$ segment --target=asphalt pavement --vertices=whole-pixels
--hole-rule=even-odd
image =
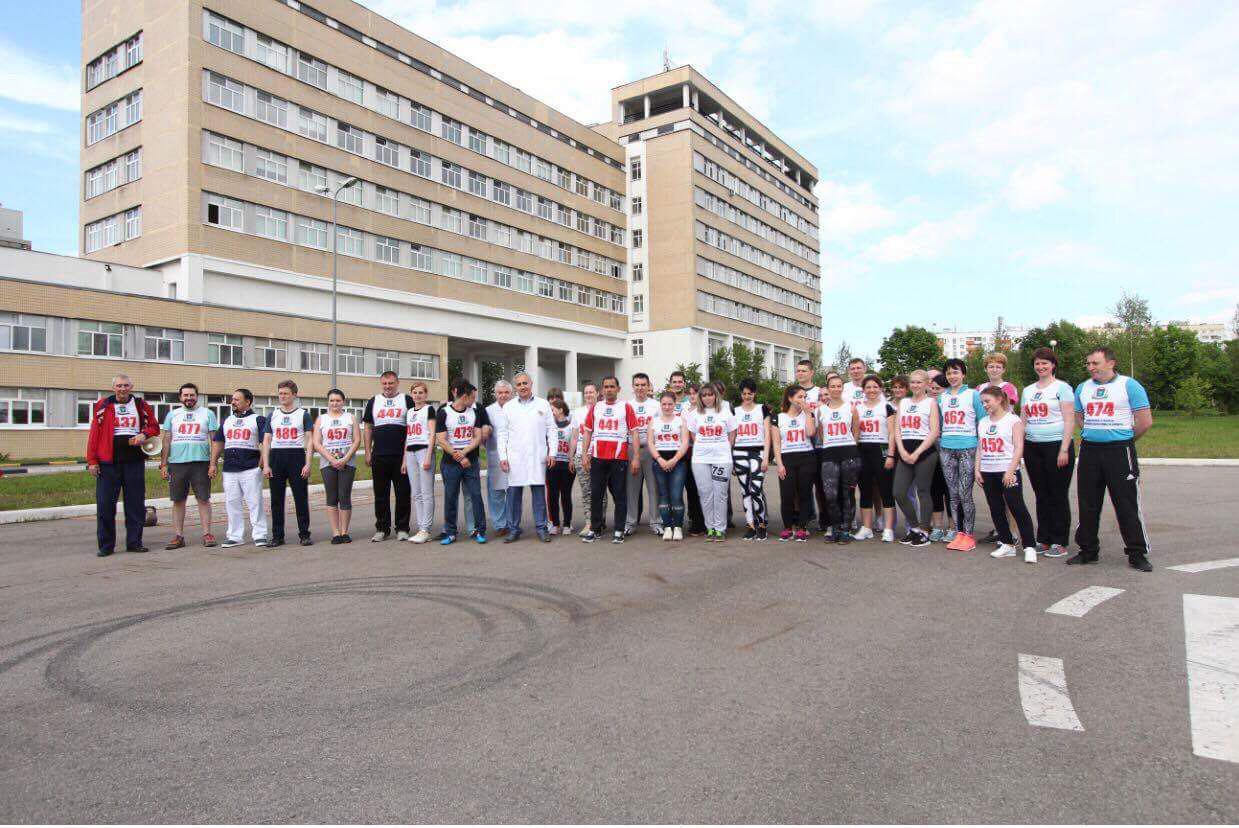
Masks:
[[[1166,567],[1237,557],[1239,469],[1156,467],[1145,469],[1144,495],[1155,573],[1128,570],[1109,507],[1104,513],[1102,563],[1086,568],[969,554],[882,544],[662,542],[642,533],[621,546],[558,537],[551,543],[424,545],[369,542],[371,497],[358,496],[353,545],[328,545],[325,516],[317,511],[313,547],[161,550],[169,535],[166,512],[146,537],[152,552],[95,558],[93,517],[0,527],[0,822],[1205,822],[1239,822],[1239,628],[1226,619],[1239,603],[1239,565],[1191,572]],[[978,496],[980,529],[991,524]],[[1045,612],[1066,598],[1067,614]]]

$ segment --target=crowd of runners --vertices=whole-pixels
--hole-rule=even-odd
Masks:
[[[559,388],[539,397],[525,372],[494,384],[494,403],[480,405],[477,388],[464,378],[451,382],[448,401],[434,405],[422,380],[402,391],[396,374],[386,371],[360,417],[346,410],[346,395],[334,388],[317,418],[299,404],[296,382],[285,380],[277,386],[279,405],[265,415],[254,411],[252,391],[238,388],[224,421],[203,405],[193,382],[180,387],[180,405],[160,423],[123,374],[115,378],[112,394],[94,404],[87,450],[88,467],[97,477],[98,555],[111,555],[116,546],[116,506],[123,493],[127,550],[143,551],[144,440],[162,434],[160,466],[173,506],[173,549],[185,547],[185,515],[190,491],[197,501],[204,545],[213,547],[210,482],[222,473],[228,521],[223,547],[244,544],[247,519],[255,546],[279,546],[285,542],[285,494],[291,490],[300,544],[311,545],[309,487],[312,461],[320,466],[333,545],[351,543],[351,495],[358,461],[370,465],[377,541],[451,544],[464,537],[513,543],[523,536],[524,491],[528,488],[533,532],[542,543],[575,532],[586,543],[607,537],[617,545],[644,526],[668,543],[695,536],[718,543],[736,526],[744,541],[808,542],[816,532],[833,544],[873,541],[924,547],[937,542],[962,553],[992,542],[991,557],[1066,557],[1070,542],[1072,476],[1077,485],[1076,565],[1097,562],[1101,506],[1108,491],[1131,567],[1151,571],[1140,500],[1136,441],[1153,423],[1146,393],[1138,382],[1117,372],[1115,354],[1104,347],[1087,355],[1090,378],[1074,389],[1056,377],[1057,355],[1045,347],[1031,355],[1037,381],[1021,390],[1005,379],[1006,355],[987,355],[985,381],[971,387],[965,362],[958,359],[884,380],[858,358],[818,387],[811,362],[801,361],[776,410],[758,401],[757,382],[741,381],[734,408],[720,382],[691,383],[677,370],[659,392],[643,372],[631,377],[628,389],[613,375],[580,388],[583,405],[572,409]],[[975,490],[979,486],[995,527],[987,538],[976,538]],[[767,475],[777,478],[781,523],[775,530],[765,496]],[[436,534],[435,471],[442,477],[444,521]],[[1024,505],[1023,473],[1033,489],[1034,513]],[[263,502],[264,479],[270,483],[270,525]]]

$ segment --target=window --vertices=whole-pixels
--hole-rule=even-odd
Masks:
[[[323,143],[327,143],[328,127],[325,116],[298,106],[298,116],[297,131],[302,135]]]
[[[124,330],[123,325],[116,323],[83,321],[79,323],[77,353],[81,356],[90,356],[120,358],[122,354],[122,341]]]
[[[464,233],[463,227],[464,223],[463,214],[459,211],[445,207],[441,209],[442,225],[443,228],[455,233]]]
[[[381,137],[376,137],[375,140],[376,145],[375,150],[375,160],[393,167],[398,167],[398,145],[387,140]]]
[[[533,202],[531,193],[518,189],[515,192],[515,208],[523,212],[530,213],[533,211]]]
[[[338,147],[352,153],[361,154],[363,147],[363,142],[362,133],[349,125],[338,121],[337,126],[337,138],[336,143]]]
[[[410,245],[411,249],[411,265],[416,269],[427,271],[432,271],[431,259],[431,255],[419,245]]]
[[[460,123],[447,118],[443,118],[441,126],[441,133],[442,137],[456,144],[462,144],[462,126]]]
[[[462,169],[457,165],[447,162],[443,162],[442,166],[441,179],[443,183],[458,189],[462,187]]]
[[[643,338],[635,338],[631,340],[632,350],[632,357],[644,357],[644,342]]]
[[[459,278],[461,275],[461,257],[457,255],[443,252],[441,262],[441,269],[442,275],[448,276],[454,278]]]
[[[76,422],[78,426],[82,426],[89,427],[91,422],[93,407],[96,401],[106,395],[98,392],[78,392],[76,396]]]
[[[484,134],[470,128],[469,135],[469,149],[480,154],[486,154],[486,150],[487,136]]]
[[[411,104],[411,113],[410,120],[413,126],[429,133],[432,129],[432,120],[431,111],[426,107],[416,103]]]
[[[471,237],[484,240],[487,238],[487,223],[485,219],[474,215],[469,215],[468,233]]]
[[[553,204],[552,202],[539,196],[538,201],[538,216],[543,219],[548,220],[552,220]]]
[[[631,280],[634,282],[639,282],[643,281],[644,275],[644,267],[642,263],[634,263],[631,268]]]
[[[282,128],[287,127],[288,111],[288,102],[264,92],[257,92],[256,117],[257,119]]]
[[[613,210],[622,211],[623,207],[623,200],[620,194],[609,190],[609,205]]]
[[[630,200],[631,208],[631,214],[635,216],[643,214],[643,201],[641,197],[635,197]]]
[[[376,94],[378,106],[378,111],[385,116],[395,119],[399,117],[399,100],[398,96],[391,92],[381,88],[376,88]]]
[[[633,296],[632,309],[634,315],[641,314],[644,312],[644,296],[641,294],[636,294]]]
[[[410,377],[420,379],[437,379],[438,373],[438,359],[437,355],[431,354],[411,354]]]
[[[376,372],[380,374],[390,371],[394,372],[399,375],[400,371],[400,353],[392,351],[376,351]]]
[[[387,237],[380,236],[376,238],[376,258],[378,261],[392,264],[400,264],[400,244],[399,240]]]
[[[574,302],[575,286],[571,283],[563,281],[558,281],[558,297],[561,301]]]
[[[337,69],[337,91],[340,96],[357,104],[361,104],[363,100],[364,83],[361,79],[341,69]]]
[[[576,229],[583,233],[588,233],[590,228],[590,217],[586,214],[578,211],[576,215]]]
[[[0,312],[0,350],[28,352],[47,352],[47,317],[23,314]]]
[[[589,181],[578,176],[575,179],[575,190],[578,195],[585,196],[589,196]]]
[[[0,389],[0,427],[17,427],[44,426],[46,422],[47,389],[13,389]]]
[[[512,247],[512,228],[506,225],[495,223],[491,225],[493,233],[491,240],[493,243],[508,247]]]
[[[532,169],[532,159],[529,153],[519,149],[514,149],[514,166],[523,172],[530,173]]]
[[[325,63],[304,53],[298,52],[296,74],[299,79],[325,90],[327,89],[327,68]]]
[[[431,210],[429,202],[415,197],[411,199],[412,209],[412,217],[414,221],[425,224],[431,224]]]
[[[240,335],[208,333],[208,360],[210,364],[225,366],[243,366],[243,339]]]
[[[109,50],[103,55],[88,64],[86,72],[87,78],[87,90],[108,80],[141,61],[142,57],[142,33],[139,33],[123,43]]]
[[[355,229],[338,226],[336,231],[337,245],[337,250],[340,254],[360,257],[364,256],[364,240],[361,232]]]
[[[282,44],[260,34],[257,37],[257,57],[259,61],[281,72],[288,72],[288,48]]]
[[[330,347],[325,344],[302,344],[300,351],[300,367],[302,371],[330,373]]]
[[[124,157],[125,179],[125,184],[134,181],[141,177],[141,148],[129,153]]]
[[[287,365],[287,359],[288,347],[286,342],[270,339],[256,340],[254,354],[256,368],[285,369]]]
[[[260,149],[256,151],[257,161],[255,172],[257,176],[281,183],[287,183],[287,160],[284,156],[265,150]]]
[[[642,179],[642,163],[640,157],[634,157],[630,162],[630,180],[637,181]]]
[[[298,215],[296,226],[296,235],[295,240],[297,244],[323,249],[328,249],[328,232],[326,223],[321,221]]]
[[[244,92],[241,84],[210,71],[208,78],[207,101],[239,113],[243,113]]]
[[[486,177],[479,173],[470,171],[468,174],[468,189],[471,194],[483,197],[486,197],[487,187],[487,181]]]
[[[327,176],[325,170],[316,166],[303,162],[299,162],[299,185],[301,189],[314,192],[318,192],[327,186]]]
[[[142,99],[141,90],[140,90],[126,97],[124,102],[125,106],[125,119],[121,128],[134,124],[141,120],[142,114]]]
[[[632,241],[632,247],[635,249],[643,247],[643,231],[639,229],[635,229],[631,231]]]
[[[255,209],[255,234],[278,240],[287,241],[288,237],[288,214],[283,211],[258,205]]]
[[[467,259],[469,270],[468,276],[471,281],[481,284],[489,283],[488,268],[486,263],[478,260],[471,259]]]
[[[521,292],[528,293],[535,293],[535,284],[534,275],[523,271],[516,271],[516,282],[515,289]]]
[[[360,375],[364,375],[364,350],[359,348],[344,346],[337,346],[337,373]]]
[[[492,150],[491,155],[497,160],[505,164],[510,164],[511,150],[509,145],[501,141],[496,140],[492,138],[491,141]]]
[[[398,215],[399,211],[399,197],[396,191],[383,187],[376,186],[376,207],[379,211],[393,215]]]
[[[125,212],[124,216],[125,224],[125,239],[127,240],[139,237],[141,234],[141,208],[134,208]]]
[[[513,288],[513,272],[509,267],[497,266],[494,272],[494,284],[499,287],[509,289]],[[475,264],[481,265],[481,262]],[[486,265],[482,265],[483,269]]]
[[[144,359],[152,361],[184,362],[184,333],[180,330],[146,327],[144,331]]]
[[[207,40],[211,43],[238,54],[244,55],[244,29],[231,21],[207,12]]]
[[[207,223],[231,229],[243,230],[243,206],[241,202],[213,194],[209,194],[207,198]]]
[[[431,165],[429,157],[423,152],[416,150],[411,150],[411,171],[415,174],[427,178],[431,176]]]

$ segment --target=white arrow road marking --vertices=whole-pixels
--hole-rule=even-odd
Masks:
[[[1044,612],[1080,618],[1101,603],[1124,592],[1122,589],[1100,586],[1090,586],[1064,598],[1047,608]]]
[[[1018,673],[1020,697],[1026,719],[1030,725],[1035,726],[1080,731],[1084,729],[1074,709],[1067,689],[1063,661],[1057,658],[1023,654],[1019,654],[1019,668]]]
[[[1193,752],[1198,756],[1239,763],[1239,598],[1187,594],[1183,596],[1186,659],[1189,688],[1189,699]]]
[[[1170,566],[1166,569],[1190,573],[1196,573],[1218,569],[1239,566],[1239,558],[1232,558],[1188,564]]]

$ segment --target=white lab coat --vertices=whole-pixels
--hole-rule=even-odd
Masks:
[[[520,487],[532,485],[544,485],[546,477],[546,457],[554,454],[557,441],[555,421],[550,405],[545,399],[534,396],[524,403],[516,396],[503,406],[501,413],[501,424],[498,428],[499,458],[509,463],[507,482],[508,487]]]
[[[485,409],[491,425],[491,432],[485,444],[487,454],[488,488],[492,490],[506,490],[509,486],[507,473],[503,471],[500,465],[499,440],[500,429],[504,418],[499,402],[493,402]]]

